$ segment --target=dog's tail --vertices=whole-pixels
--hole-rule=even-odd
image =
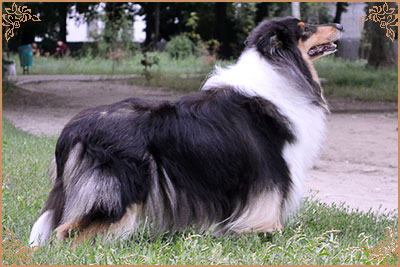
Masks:
[[[51,235],[53,230],[54,230],[52,222],[53,222],[54,215],[54,211],[52,210],[48,210],[44,212],[43,212],[39,218],[35,223],[32,229],[29,239],[29,243],[32,247],[37,246],[43,246],[47,240],[48,240]]]
[[[46,242],[51,236],[56,224],[57,224],[61,217],[64,204],[65,195],[64,195],[62,182],[61,179],[57,180],[56,177],[56,171],[55,161],[54,159],[50,165],[50,175],[52,179],[53,184],[53,188],[40,216],[33,226],[29,239],[29,244],[32,246],[43,246]]]
[[[144,193],[139,184],[135,184],[130,177],[145,177],[132,161],[123,159],[119,160],[114,159],[108,152],[94,145],[77,143],[70,149],[63,147],[56,152],[57,158],[57,172],[54,185],[41,215],[34,225],[31,234],[29,242],[33,245],[41,246],[49,239],[55,229],[57,239],[62,240],[77,233],[76,243],[80,242],[85,238],[90,238],[102,232],[106,232],[113,223],[119,222],[126,213],[129,203],[142,202],[144,198],[138,192]],[[133,212],[136,217],[137,212]]]

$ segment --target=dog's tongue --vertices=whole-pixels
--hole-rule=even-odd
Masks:
[[[323,54],[321,53],[329,51],[334,51],[336,49],[336,45],[332,43],[325,43],[327,44],[323,44],[312,47],[308,52],[309,57],[310,56],[314,56],[319,54]]]

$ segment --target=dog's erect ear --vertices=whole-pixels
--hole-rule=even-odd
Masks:
[[[281,40],[280,41],[277,34],[272,34],[274,35],[265,36],[261,36],[258,41],[257,43],[257,47],[259,51],[261,51],[265,56],[270,55],[274,53],[277,50],[281,48],[283,44]]]

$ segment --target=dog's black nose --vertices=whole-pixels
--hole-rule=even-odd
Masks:
[[[340,24],[335,24],[336,29],[338,29],[340,31],[344,31],[344,27]]]

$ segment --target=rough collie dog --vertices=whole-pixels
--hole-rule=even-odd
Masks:
[[[339,38],[343,27],[337,24],[314,26],[293,18],[266,20],[253,30],[246,41],[246,47],[236,64],[227,68],[218,68],[208,78],[200,92],[187,95],[175,101],[152,101],[132,98],[113,104],[87,109],[75,116],[64,128],[57,143],[55,154],[55,174],[53,187],[41,215],[34,225],[30,237],[31,245],[41,245],[52,236],[55,229],[57,238],[62,240],[74,234],[75,244],[86,238],[92,238],[100,233],[121,238],[144,226],[153,234],[177,231],[191,226],[200,231],[210,230],[215,234],[247,232],[251,231],[270,232],[281,229],[285,219],[294,210],[302,195],[302,186],[307,170],[311,168],[324,134],[327,106],[312,60],[337,51],[334,42]]]

